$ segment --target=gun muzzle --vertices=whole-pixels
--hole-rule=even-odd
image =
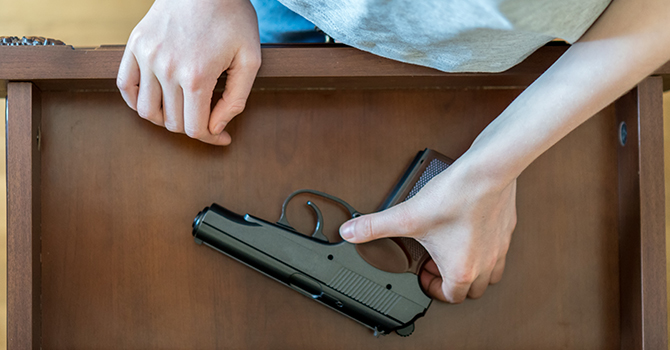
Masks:
[[[192,230],[192,235],[195,237],[197,233],[197,228],[202,220],[206,212],[209,208],[209,206],[198,213],[194,219],[192,224],[193,232]]]

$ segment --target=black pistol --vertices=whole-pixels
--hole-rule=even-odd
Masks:
[[[193,233],[196,243],[209,246],[356,321],[374,330],[375,335],[385,335],[394,331],[401,336],[408,336],[414,331],[414,320],[424,316],[432,300],[422,291],[417,273],[428,255],[420,244],[409,238],[382,239],[371,243],[354,245],[345,241],[330,243],[323,233],[323,216],[319,208],[312,202],[306,202],[316,213],[318,223],[311,237],[301,234],[290,225],[286,217],[286,208],[291,199],[299,194],[308,193],[322,197],[340,204],[348,211],[351,218],[362,215],[346,202],[336,197],[319,191],[305,189],[296,191],[287,197],[282,206],[282,213],[278,223],[272,223],[248,214],[240,215],[214,204],[198,213],[193,223]],[[388,207],[409,198],[406,193],[417,192],[429,179],[420,175],[426,172],[427,157],[439,156],[451,163],[449,159],[430,150],[420,152],[382,206]],[[389,268],[382,263],[390,258],[399,262]],[[381,249],[392,253],[375,254]]]

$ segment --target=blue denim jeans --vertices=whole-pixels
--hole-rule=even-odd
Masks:
[[[260,39],[261,43],[313,43],[324,42],[325,38],[324,34],[315,30],[314,24],[290,10],[276,0],[251,0],[258,16]]]

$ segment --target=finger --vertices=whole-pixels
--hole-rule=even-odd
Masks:
[[[211,134],[216,135],[220,134],[232,119],[243,111],[257,73],[260,66],[260,55],[257,56],[253,54],[245,55],[240,54],[235,57],[227,71],[227,75],[225,89],[221,98],[216,104],[211,113],[208,127]]]
[[[442,279],[442,291],[447,302],[456,304],[464,301],[467,296],[470,289],[478,274],[472,269],[464,266],[459,268],[458,266],[438,266]]]
[[[412,236],[416,233],[417,229],[416,225],[419,220],[414,219],[414,215],[410,212],[411,208],[403,203],[378,213],[364,215],[346,222],[340,227],[340,234],[342,238],[352,243],[363,243],[372,240],[386,237],[403,236]]]
[[[460,303],[465,300],[470,287],[471,283],[451,283],[447,280],[443,279],[436,264],[433,260],[429,260],[424,266],[420,274],[420,278],[421,286],[428,295],[433,298],[441,301],[455,304]]]
[[[213,89],[203,89],[194,91],[188,89],[184,89],[184,98],[183,102],[184,108],[184,131],[189,137],[197,139],[210,144],[219,145],[226,145],[230,143],[230,137],[226,131],[214,136],[208,131],[208,126],[210,111],[210,105],[213,92]]]
[[[447,300],[443,292],[442,285],[443,282],[441,277],[432,273],[429,270],[425,269],[420,272],[420,279],[421,285],[426,294],[432,298],[445,302],[448,301]]]
[[[179,85],[176,84],[162,83],[163,89],[163,104],[164,124],[165,128],[172,132],[179,133],[184,133],[184,120],[183,105],[184,101],[183,90]]]
[[[463,302],[466,298],[471,285],[471,283],[465,283],[457,282],[459,283],[452,282],[447,279],[446,280],[443,276],[442,281],[442,292],[444,296],[446,302],[456,304]]]
[[[477,277],[472,284],[468,292],[467,296],[472,299],[477,299],[481,297],[484,293],[489,284],[491,276],[490,272],[484,272]]]
[[[163,126],[163,114],[161,105],[162,95],[161,86],[152,71],[147,68],[145,69],[141,69],[141,73],[137,104],[137,111],[141,118],[148,120],[157,125]]]
[[[117,76],[117,86],[119,89],[124,100],[128,106],[134,110],[137,110],[137,103],[140,79],[140,70],[134,55],[129,48],[126,48],[120,64]]]
[[[502,278],[505,266],[505,263],[506,259],[504,256],[497,261],[491,274],[490,283],[491,284],[495,284],[499,282]]]
[[[440,276],[439,270],[436,264],[433,259],[430,259],[424,264],[423,269],[424,269],[428,272],[436,276]]]

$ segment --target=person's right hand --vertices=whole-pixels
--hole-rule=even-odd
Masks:
[[[505,178],[488,180],[487,170],[472,165],[464,154],[448,168],[428,182],[415,196],[404,202],[380,212],[361,216],[344,223],[340,228],[341,237],[352,243],[362,243],[385,237],[412,237],[424,246],[432,258],[422,268],[419,279],[424,290],[430,297],[451,303],[460,303],[467,297],[475,299],[481,297],[489,285],[501,281],[513,231],[517,221],[516,206],[516,178],[509,183]]]
[[[184,133],[193,138],[215,145],[228,145],[231,141],[230,136],[224,129],[228,122],[243,110],[261,61],[258,27],[255,11],[248,0],[157,0],[130,35],[118,72],[117,84],[126,103],[142,117],[173,132]],[[227,74],[226,86],[222,97],[210,112],[212,96],[218,78],[225,70]]]

